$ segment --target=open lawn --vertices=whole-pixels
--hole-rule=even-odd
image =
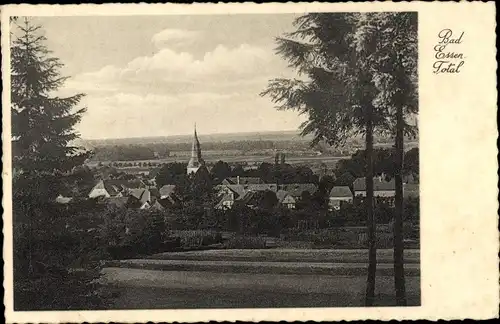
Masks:
[[[245,261],[290,262],[338,263],[366,263],[368,259],[368,251],[364,249],[279,249],[239,249],[213,250],[182,252],[169,252],[152,255],[147,259],[172,260],[226,261]],[[393,249],[377,249],[377,259],[379,263],[392,263],[393,259]],[[415,249],[408,249],[404,251],[405,261],[408,264],[415,264],[420,262],[420,251]]]
[[[363,302],[366,280],[365,276],[297,275],[270,274],[226,273],[186,271],[157,271],[137,269],[106,268],[103,275],[108,284],[107,289],[117,295],[111,309],[156,309],[189,308],[235,308],[296,307],[340,307],[363,306]],[[395,304],[393,278],[388,276],[377,276],[376,292],[377,296],[376,304],[380,306],[391,306]],[[420,277],[408,277],[407,282],[408,302],[410,306],[420,305]]]

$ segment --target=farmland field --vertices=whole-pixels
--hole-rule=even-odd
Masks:
[[[206,154],[203,159],[209,164],[214,163],[220,160],[230,163],[257,164],[257,165],[263,162],[274,163],[274,156],[252,155],[214,155]],[[316,155],[314,156],[310,156],[288,157],[285,161],[289,164],[319,164],[324,163],[330,167],[334,166],[340,159],[347,158],[347,156],[343,157],[335,156],[320,156]],[[145,160],[127,161],[92,161],[86,164],[91,167],[96,166],[99,162],[106,165],[112,162],[123,163],[146,163],[159,164],[177,162],[182,162],[187,163],[190,158],[186,156],[181,157],[169,157],[158,159]]]
[[[364,141],[362,137],[354,138],[338,149],[322,142],[314,147],[310,146],[312,136],[300,136],[297,131],[286,131],[284,132],[242,133],[232,134],[198,134],[204,159],[209,163],[221,160],[232,163],[248,162],[249,163],[274,162],[274,156],[277,151],[286,153],[286,162],[292,164],[313,162],[335,162],[341,158],[349,156],[357,150],[364,148]],[[176,136],[113,139],[91,140],[80,140],[76,145],[92,150],[103,151],[115,148],[140,147],[151,153],[151,158],[106,158],[106,154],[95,156],[90,164],[117,162],[149,162],[154,163],[187,162],[191,154],[192,135],[180,135]],[[394,141],[389,138],[379,138],[375,140],[374,147],[389,148],[393,146]],[[418,139],[406,139],[405,146],[407,150],[418,146]],[[152,152],[154,151],[159,154],[154,158]]]

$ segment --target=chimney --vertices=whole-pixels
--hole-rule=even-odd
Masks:
[[[281,155],[281,164],[285,164],[285,154],[283,153],[279,154]]]
[[[240,176],[237,176],[237,185],[241,184],[240,183]]]

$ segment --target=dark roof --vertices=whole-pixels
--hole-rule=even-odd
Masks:
[[[160,197],[166,197],[172,195],[175,191],[176,186],[174,185],[165,185],[160,188],[159,193]]]
[[[250,204],[254,200],[256,193],[251,191],[250,192],[246,192],[239,200],[240,203],[246,205]]]
[[[266,184],[263,183],[259,184],[252,184],[244,185],[244,189],[250,191],[263,191],[268,190],[276,192],[277,190],[277,185],[275,184]]]
[[[160,210],[160,211],[165,209],[165,208],[157,199],[151,206],[151,208],[156,210]]]
[[[388,191],[395,190],[395,182],[393,178],[389,181],[380,180],[380,179],[376,177],[373,179],[374,183],[374,191]],[[359,178],[354,181],[353,186],[354,190],[357,191],[365,191],[366,189],[366,183],[365,178]]]
[[[130,191],[130,195],[138,199],[142,199],[141,198],[145,191],[145,189],[131,189]]]
[[[168,208],[176,206],[179,202],[178,199],[177,199],[173,197],[168,197],[168,198],[156,200],[157,204],[158,203],[165,208]]]
[[[104,187],[108,193],[112,196],[113,196],[125,190],[130,189],[134,189],[141,188],[145,187],[143,182],[139,180],[130,180],[116,179],[112,179],[110,180],[102,180]]]
[[[152,196],[150,190],[146,188],[142,188],[138,189],[130,189],[130,196],[135,197],[133,198],[137,199],[143,203],[149,202],[152,201]]]
[[[239,183],[240,185],[251,184],[260,184],[265,183],[258,177],[239,177]],[[231,177],[224,179],[223,183],[226,182],[228,183],[226,184],[238,184],[238,177]]]
[[[236,193],[238,197],[242,197],[245,193],[245,189],[243,185],[225,185],[225,187],[229,189],[235,193]]]
[[[152,197],[159,197],[160,195],[159,190],[157,188],[153,187],[152,187],[150,188],[149,189],[150,193]]]
[[[111,205],[119,208],[123,208],[127,207],[128,201],[129,201],[129,197],[111,197],[105,200],[108,205]]]
[[[331,189],[329,197],[353,197],[353,195],[349,187],[347,186],[335,186]]]

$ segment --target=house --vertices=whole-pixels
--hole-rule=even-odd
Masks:
[[[89,198],[103,197],[107,198],[114,197],[119,197],[124,196],[128,194],[129,190],[133,189],[144,188],[145,184],[139,180],[122,180],[114,179],[112,180],[101,180],[93,187],[88,195]]]
[[[382,197],[393,198],[395,195],[395,183],[394,179],[389,180],[391,181],[386,181],[380,177],[374,177],[373,182],[374,180],[374,197]],[[366,183],[365,178],[358,178],[353,182],[354,196],[356,197],[360,196],[362,197],[366,197]]]
[[[150,209],[160,211],[162,211],[166,209],[159,200],[155,200],[154,203],[151,204]]]
[[[163,208],[167,208],[176,206],[180,203],[181,199],[179,197],[176,193],[176,186],[174,185],[163,185],[165,186],[161,187],[157,194],[157,199]],[[156,192],[152,191],[154,195],[154,193]]]
[[[331,190],[329,196],[329,201],[328,205],[330,210],[334,209],[339,210],[342,204],[345,203],[352,203],[353,201],[353,195],[350,188],[347,186],[334,186]]]
[[[242,198],[246,192],[244,186],[240,185],[217,185],[218,193],[219,197],[221,197],[215,208],[218,209],[229,209],[233,206],[235,201]]]
[[[138,200],[140,207],[137,208],[143,209],[147,209],[157,200],[158,196],[155,196],[151,190],[147,188],[142,188],[140,189],[131,189],[130,192],[130,196]]]
[[[247,184],[243,186],[245,191],[264,191],[268,190],[272,191],[277,192],[277,185],[275,184],[266,184],[262,183],[260,184]]]
[[[413,199],[419,198],[419,184],[417,183],[406,183],[404,184],[403,185],[403,195],[404,199],[412,198]]]
[[[236,201],[239,204],[244,205],[252,209],[257,208],[263,208],[265,209],[272,208],[276,205],[277,201],[276,193],[269,190],[263,191],[249,191],[245,193],[245,195]]]
[[[312,195],[316,193],[317,189],[316,185],[313,183],[295,183],[293,184],[287,184],[282,186],[282,190],[288,191],[289,195],[290,195],[296,199],[300,199],[305,191]]]
[[[110,197],[110,198],[105,200],[104,203],[109,206],[122,209],[123,208],[128,208],[129,206],[129,197]]]
[[[159,197],[160,199],[164,199],[172,196],[175,194],[176,186],[174,185],[165,185],[161,187],[159,191]]]
[[[264,183],[261,178],[257,177],[242,177],[236,176],[238,177],[230,177],[223,180],[222,183],[224,185],[241,185],[258,184],[262,184]]]
[[[233,194],[231,193],[225,193],[215,207],[217,209],[231,209],[234,204],[235,200],[235,198]]]
[[[279,190],[276,192],[277,200],[278,198],[278,203],[282,206],[289,209],[295,209],[296,206],[296,202],[295,198],[290,195],[287,191],[283,190]]]

